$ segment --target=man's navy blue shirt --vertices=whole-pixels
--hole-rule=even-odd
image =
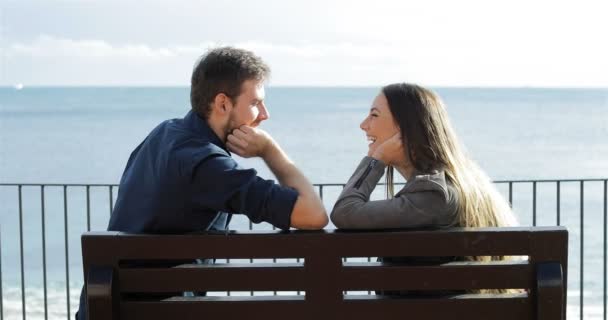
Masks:
[[[191,110],[183,119],[174,119],[165,121],[155,128],[141,144],[132,152],[121,180],[117,200],[107,230],[137,233],[181,233],[206,230],[218,224],[218,220],[225,220],[224,213],[243,213],[254,223],[265,221],[281,229],[289,229],[291,213],[298,195],[294,189],[281,186],[270,180],[265,180],[259,177],[254,169],[246,169],[239,166],[226,149],[224,144],[211,129],[205,120]]]
[[[211,129],[205,120],[191,110],[183,119],[174,119],[165,121],[156,127],[131,154],[120,182],[117,200],[107,230],[135,233],[185,233],[214,229],[219,230],[227,228],[230,214],[245,214],[254,223],[265,221],[281,229],[289,229],[292,210],[298,196],[297,191],[291,188],[280,186],[273,181],[260,178],[255,170],[240,167],[231,156],[224,144]],[[79,319],[84,319],[85,307],[82,295],[79,315]]]

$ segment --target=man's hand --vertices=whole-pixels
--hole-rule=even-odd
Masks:
[[[274,143],[274,142],[271,136],[263,130],[244,125],[234,130],[227,137],[227,146],[230,151],[244,158],[257,157],[265,158],[268,150]]]
[[[403,147],[403,143],[400,132],[395,134],[395,135],[383,142],[377,147],[370,151],[368,155],[383,162],[388,165],[394,165],[405,162],[405,152]]]
[[[234,130],[227,138],[227,146],[229,150],[242,157],[248,158],[256,156],[262,157],[266,164],[279,181],[281,185],[290,187],[296,189],[298,193],[298,197],[294,205],[291,215],[290,226],[299,229],[320,229],[327,225],[328,219],[324,205],[311,184],[287,156],[276,142],[263,130],[243,125],[239,128]]]

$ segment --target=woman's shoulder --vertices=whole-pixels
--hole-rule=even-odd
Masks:
[[[456,189],[452,183],[447,179],[443,170],[436,170],[426,173],[417,173],[408,181],[404,187],[395,197],[406,197],[411,200],[416,202],[417,206],[426,208],[430,212],[434,212],[436,216],[435,220],[435,224],[445,226],[454,225],[458,208],[459,198]]]
[[[430,191],[435,191],[441,193],[445,199],[450,198],[449,191],[448,182],[446,181],[445,174],[444,170],[433,170],[433,171],[426,173],[415,172],[412,178],[408,180],[403,189],[398,194],[405,193],[419,192]]]

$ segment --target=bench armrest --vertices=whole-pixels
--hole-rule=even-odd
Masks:
[[[88,273],[86,289],[87,295],[87,308],[88,320],[105,319],[118,319],[117,314],[116,298],[113,294],[114,288],[113,284],[115,275],[112,267],[104,266],[91,266]]]
[[[541,320],[550,319],[565,319],[564,290],[564,281],[561,263],[555,262],[550,262],[548,263],[540,263],[537,267],[537,319]]]

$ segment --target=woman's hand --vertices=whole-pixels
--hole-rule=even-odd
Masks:
[[[395,135],[383,142],[378,146],[373,149],[370,149],[368,155],[383,162],[387,165],[395,166],[397,164],[405,162],[405,153],[402,139],[400,133],[396,133]]]

